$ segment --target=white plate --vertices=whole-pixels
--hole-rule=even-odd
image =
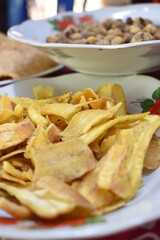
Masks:
[[[51,43],[45,43],[47,36],[58,33],[54,27],[48,22],[52,20],[63,22],[66,17],[72,17],[73,21],[79,24],[81,16],[90,15],[96,22],[108,18],[116,19],[121,17],[124,21],[127,17],[131,16],[133,19],[140,16],[144,18],[149,18],[156,24],[160,24],[160,4],[137,4],[133,5],[129,5],[118,7],[108,7],[95,11],[77,14],[72,12],[62,13],[52,18],[35,21],[28,20],[21,24],[13,27],[7,32],[10,38],[41,48],[53,57],[57,62],[65,65],[79,72],[101,75],[129,75],[137,73],[142,73],[160,69],[160,40],[132,43],[117,45],[98,45]]]
[[[63,68],[64,66],[61,64],[58,65],[50,69],[39,73],[30,77],[30,78],[37,77],[41,77],[55,72]],[[1,80],[0,82],[0,86],[9,85],[7,84],[14,83],[14,81],[20,81],[26,79],[28,79],[28,77],[24,77],[26,78],[16,79],[18,80],[11,79]]]
[[[0,237],[16,239],[36,239],[40,240],[43,239],[48,240],[55,239],[53,240],[64,239],[93,238],[102,236],[106,236],[138,226],[145,223],[156,219],[160,217],[160,209],[159,205],[160,199],[160,192],[159,188],[160,184],[160,168],[148,174],[143,175],[144,186],[138,190],[136,197],[122,208],[111,213],[105,215],[93,223],[94,222],[75,227],[69,226],[61,226],[46,228],[42,225],[38,225],[38,227],[34,221],[28,221],[12,223],[11,225],[7,225],[7,223],[2,224],[2,217],[7,216],[6,212],[0,211]],[[5,87],[0,88],[0,94],[6,93],[9,97],[13,97],[17,96],[22,97],[33,97],[32,90],[33,86],[38,85],[36,84],[50,85],[54,86],[56,94],[62,93],[69,90],[76,91],[87,87],[91,87],[96,90],[101,85],[108,81],[112,83],[119,83],[124,89],[127,101],[127,107],[129,112],[132,113],[140,112],[143,110],[138,103],[141,99],[152,98],[152,94],[156,89],[160,87],[160,82],[152,77],[144,76],[116,77],[106,77],[86,76],[82,74],[68,74],[60,77],[39,79],[31,79],[20,81]]]

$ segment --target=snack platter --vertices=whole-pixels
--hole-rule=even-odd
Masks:
[[[129,192],[122,188],[125,194],[132,196],[132,199],[126,201],[124,205],[119,202],[118,208],[114,211],[103,213],[97,216],[80,216],[77,218],[71,218],[71,216],[55,221],[54,217],[47,221],[43,212],[35,210],[39,205],[38,201],[36,207],[31,208],[34,213],[41,218],[35,218],[31,217],[31,220],[20,220],[13,218],[4,211],[0,211],[0,237],[16,239],[65,239],[90,238],[110,235],[148,222],[160,217],[159,204],[160,194],[157,190],[160,183],[159,177],[160,171],[158,167],[157,169],[144,171],[142,175],[142,182],[136,188],[136,193],[133,197],[132,190],[131,184]],[[73,102],[78,100],[81,94],[87,98],[86,92],[91,96],[97,96],[89,88],[96,92],[100,95],[110,89],[114,92],[113,86],[121,86],[124,91],[126,100],[127,114],[131,115],[126,119],[132,119],[133,126],[123,125],[117,125],[117,128],[123,128],[126,133],[133,128],[138,129],[143,122],[140,118],[152,119],[154,125],[155,120],[158,128],[159,117],[157,114],[159,110],[157,103],[160,98],[159,93],[160,84],[157,79],[143,75],[137,75],[125,77],[101,77],[78,74],[70,74],[52,78],[33,78],[15,82],[5,87],[0,87],[0,95],[5,99],[11,99],[17,105],[22,97],[25,105],[30,103],[27,99],[35,97],[41,102],[40,98],[46,99],[53,94],[54,88],[54,96],[58,96],[59,101],[63,104],[67,104],[63,101],[66,100],[69,92],[72,92],[72,103],[74,107],[81,103]],[[8,193],[17,197],[18,201],[22,204],[21,193],[19,197],[18,192],[25,188],[23,182],[19,181],[21,188],[16,184],[5,183],[4,179],[0,184],[1,190],[5,189]],[[77,134],[77,128],[75,133],[72,129],[68,131],[64,129],[62,133],[63,139],[62,143],[69,141],[75,141],[71,148],[75,148],[78,140],[78,147],[82,147],[80,139],[64,140],[72,134]],[[38,148],[39,156],[43,155],[40,151],[46,151],[45,158],[47,159],[47,152],[45,148],[41,148],[43,139],[43,145],[48,144],[44,138],[39,137],[39,140],[34,140],[36,144],[40,144]],[[36,172],[30,172],[33,176],[34,182],[42,173],[37,171],[37,163],[36,156],[32,155],[34,161]],[[114,99],[119,99],[116,97],[120,95],[123,107],[118,114],[124,114],[125,108],[123,95],[116,90],[116,94]],[[74,174],[71,169],[68,169],[69,175],[66,171],[63,177],[67,178],[68,186],[70,186],[70,182]],[[32,189],[31,193],[37,196],[44,198],[44,192],[35,185],[38,190]],[[40,118],[33,118],[31,107],[28,113],[38,131],[37,124]],[[93,152],[95,148],[94,144],[90,145],[93,140],[84,134],[83,139],[88,142]],[[25,156],[32,154],[37,150],[33,148],[31,140],[30,144],[31,148],[26,151]],[[111,111],[116,108],[111,99],[107,99],[107,103]],[[40,187],[44,186],[47,190],[49,185],[45,185],[45,181],[51,177],[47,176],[47,179],[41,178]],[[145,135],[147,140],[148,132],[151,125],[147,125],[147,131],[140,131],[138,135]],[[88,164],[92,170],[95,160],[90,156]],[[90,99],[90,110],[97,111],[96,106]],[[8,163],[11,163],[6,157],[5,164],[1,164],[4,172]],[[133,114],[137,114],[136,117],[140,121],[134,126]],[[43,111],[49,115],[49,105],[46,107],[42,105]],[[20,118],[20,109],[18,104],[15,114]],[[89,110],[85,109],[76,114],[85,114]],[[79,188],[76,181],[73,186],[74,191]],[[148,109],[147,104],[149,99],[153,102]],[[147,110],[153,111],[149,118],[147,116]],[[62,197],[59,192],[53,192],[58,195],[59,202]],[[102,186],[105,181],[99,179],[99,185]],[[134,178],[139,179],[137,172],[139,168],[138,166]],[[81,206],[89,208],[89,205],[83,203]],[[81,104],[86,105],[83,96]],[[119,194],[118,188],[112,190]],[[30,121],[25,119],[16,124],[20,124],[24,121]],[[63,185],[65,192],[67,193],[66,185]],[[52,179],[59,186],[59,181]],[[116,118],[120,118],[124,119],[124,116],[117,116]],[[52,115],[52,122],[56,120]],[[81,123],[75,125],[79,127],[79,131]],[[100,86],[107,86],[107,90],[104,88]],[[102,102],[97,99],[99,105]],[[146,144],[145,139],[142,148]],[[136,141],[133,145],[136,149]],[[111,117],[112,122],[116,119]],[[15,189],[13,193],[11,186]],[[44,131],[40,132],[45,136]],[[105,167],[100,159],[102,163],[101,167]],[[42,123],[46,124],[45,119]],[[65,127],[62,123],[61,128]],[[30,126],[31,122],[26,124]],[[119,179],[121,184],[123,180]],[[88,195],[82,194],[88,198]],[[52,168],[52,164],[48,167]],[[117,148],[122,146],[117,145]],[[47,166],[43,165],[44,169]],[[106,85],[107,82],[111,84]],[[105,105],[102,103],[101,107]],[[53,143],[53,145],[60,143]],[[151,167],[150,163],[149,161],[149,167]],[[30,129],[31,132],[33,125]],[[121,194],[124,199],[126,198]],[[71,166],[74,168],[74,164]],[[82,181],[85,179],[82,177]],[[101,176],[103,175],[101,171]],[[99,198],[99,193],[97,197]]]

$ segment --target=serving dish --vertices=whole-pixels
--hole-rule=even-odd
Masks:
[[[28,221],[19,221],[11,218],[4,211],[0,211],[0,237],[16,239],[43,239],[47,240],[56,239],[65,239],[92,238],[106,236],[135,227],[156,219],[160,217],[160,210],[159,205],[160,195],[160,191],[158,191],[160,182],[159,173],[160,175],[160,168],[152,172],[146,172],[143,175],[144,186],[138,190],[135,198],[128,203],[122,208],[99,218],[91,219],[83,219],[73,220],[69,222],[61,222],[56,226],[54,222],[50,222],[48,225],[44,222]],[[55,90],[55,94],[59,94],[69,90],[73,92],[87,87],[91,87],[95,90],[102,84],[108,82],[121,84],[124,90],[126,96],[128,113],[133,113],[142,112],[142,108],[140,102],[148,98],[152,99],[152,93],[160,87],[160,83],[157,79],[150,77],[141,75],[137,76],[119,77],[89,76],[81,74],[70,74],[52,78],[33,78],[15,82],[5,87],[0,88],[0,95],[6,93],[9,97],[13,97],[17,96],[22,97],[33,97],[32,88],[38,84],[42,84],[45,86],[52,85]]]
[[[50,35],[59,33],[66,25],[73,22],[79,25],[83,21],[87,21],[98,22],[104,19],[109,18],[116,19],[120,18],[124,20],[130,16],[134,19],[137,17],[149,18],[155,25],[160,24],[160,4],[137,4],[133,5],[129,5],[117,7],[108,7],[98,10],[89,12],[77,13],[69,12],[65,13],[61,13],[54,17],[35,21],[29,20],[22,23],[9,29],[8,36],[18,41],[32,45],[47,52],[51,56],[59,63],[70,67],[70,68],[79,72],[100,75],[128,75],[153,71],[160,68],[160,63],[159,59],[160,51],[160,40],[156,40],[134,43],[130,43],[118,45],[100,45],[53,43],[46,43],[46,38]]]

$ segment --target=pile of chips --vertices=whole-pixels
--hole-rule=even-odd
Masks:
[[[44,219],[55,219],[61,216],[67,218],[85,216],[85,217],[98,216],[123,206],[136,195],[137,190],[142,184],[142,176],[143,168],[155,169],[159,166],[160,146],[159,148],[160,140],[155,134],[160,126],[160,116],[156,115],[150,115],[149,112],[138,114],[127,114],[125,98],[123,91],[120,85],[107,83],[99,88],[96,92],[89,88],[84,89],[73,94],[68,92],[61,95],[55,96],[53,87],[36,86],[33,90],[36,99],[24,98],[9,98],[5,94],[0,97],[0,208],[5,210],[13,216],[20,218],[31,218],[38,217]]]

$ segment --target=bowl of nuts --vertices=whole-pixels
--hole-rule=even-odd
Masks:
[[[48,53],[49,56],[59,63],[69,67],[75,71],[87,74],[102,75],[130,75],[154,71],[160,69],[160,4],[154,4],[139,4],[116,7],[107,7],[94,11],[79,13],[68,12],[62,13],[50,18],[35,21],[31,20],[28,20],[19,25],[11,27],[8,31],[8,36],[18,41],[32,45]]]

